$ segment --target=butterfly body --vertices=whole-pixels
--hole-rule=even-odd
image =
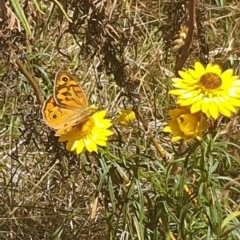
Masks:
[[[88,102],[84,93],[81,87],[77,81],[72,75],[68,73],[63,71],[59,71],[56,75],[54,83],[54,90],[52,95],[46,100],[43,106],[42,111],[43,117],[47,125],[52,128],[56,131],[56,135],[60,135],[68,133],[76,127],[81,123],[89,119],[97,110],[97,109],[89,106]]]

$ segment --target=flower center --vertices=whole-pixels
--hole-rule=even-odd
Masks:
[[[193,135],[196,130],[196,127],[198,120],[196,116],[191,114],[185,113],[187,114],[183,114],[178,117],[177,120],[180,130],[186,135]]]
[[[218,89],[222,84],[222,80],[219,76],[218,74],[214,73],[205,73],[200,79],[200,87],[204,88],[203,89],[203,90],[207,90],[209,91]]]
[[[78,133],[82,138],[86,136],[91,133],[92,130],[94,126],[94,122],[92,118],[89,119],[80,124],[79,125],[76,129],[76,130]]]

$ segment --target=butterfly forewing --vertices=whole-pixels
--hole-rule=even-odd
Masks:
[[[54,87],[54,96],[55,100],[58,104],[67,108],[84,108],[88,107],[88,102],[84,93],[81,87],[75,78],[71,75],[65,72],[61,71],[59,71],[56,75]]]
[[[78,125],[87,120],[98,110],[95,108],[89,107],[87,100],[83,91],[81,87],[75,79],[70,74],[61,71],[56,74],[54,85],[54,94],[47,99],[44,104],[42,109],[43,117],[48,126],[52,128],[56,131],[56,135],[60,135],[65,134],[69,132],[78,126]]]

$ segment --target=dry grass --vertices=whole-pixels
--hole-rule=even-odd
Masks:
[[[175,73],[175,62],[185,33],[180,32],[188,22],[189,15],[186,0],[144,1],[89,1],[85,0],[53,1],[19,1],[26,18],[16,12],[14,5],[17,1],[0,1],[0,117],[0,239],[99,239],[143,239],[240,239],[238,211],[239,207],[239,137],[238,120],[233,124],[229,124],[223,138],[218,131],[225,128],[229,120],[223,119],[211,133],[207,135],[203,144],[196,143],[184,146],[186,151],[180,152],[179,146],[171,144],[169,135],[161,132],[166,123],[168,110],[173,107],[174,101],[168,94],[170,79]],[[60,144],[52,131],[46,127],[42,119],[41,110],[42,99],[51,94],[55,73],[60,69],[68,71],[78,77],[91,102],[96,102],[101,109],[108,109],[109,118],[114,119],[120,107],[133,108],[138,115],[138,121],[130,127],[124,129],[115,124],[113,130],[115,134],[110,140],[108,147],[103,149],[97,154],[84,153],[78,156],[67,151],[64,143]],[[239,28],[240,4],[229,0],[225,5],[219,1],[199,1],[200,6],[196,9],[197,27],[194,32],[192,45],[184,68],[190,67],[196,61],[220,63],[224,68],[235,68],[235,72],[239,74]],[[37,84],[35,92],[30,83],[31,79]],[[32,32],[28,36],[28,28]]]

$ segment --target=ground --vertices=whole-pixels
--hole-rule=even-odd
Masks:
[[[239,144],[238,115],[228,118],[224,117],[215,122],[202,141],[172,143],[170,134],[163,131],[169,119],[168,111],[176,106],[175,98],[167,93],[172,87],[171,77],[178,76],[178,71],[193,67],[195,62],[200,61],[205,67],[208,63],[219,64],[222,69],[234,69],[234,74],[239,75],[239,24],[240,4],[236,1],[187,1],[183,0],[145,1],[96,1],[86,0],[54,1],[0,0],[0,168],[0,239],[127,239],[192,239],[240,239],[239,220]],[[47,126],[43,119],[42,108],[44,101],[53,93],[54,77],[59,70],[65,71],[74,75],[82,87],[90,104],[96,104],[98,108],[107,110],[107,117],[114,123],[111,129],[114,133],[109,139],[107,147],[99,147],[98,153],[85,151],[80,154],[66,150],[66,143],[60,143],[54,131]],[[131,109],[137,118],[126,125],[119,124],[117,116],[120,109]]]

